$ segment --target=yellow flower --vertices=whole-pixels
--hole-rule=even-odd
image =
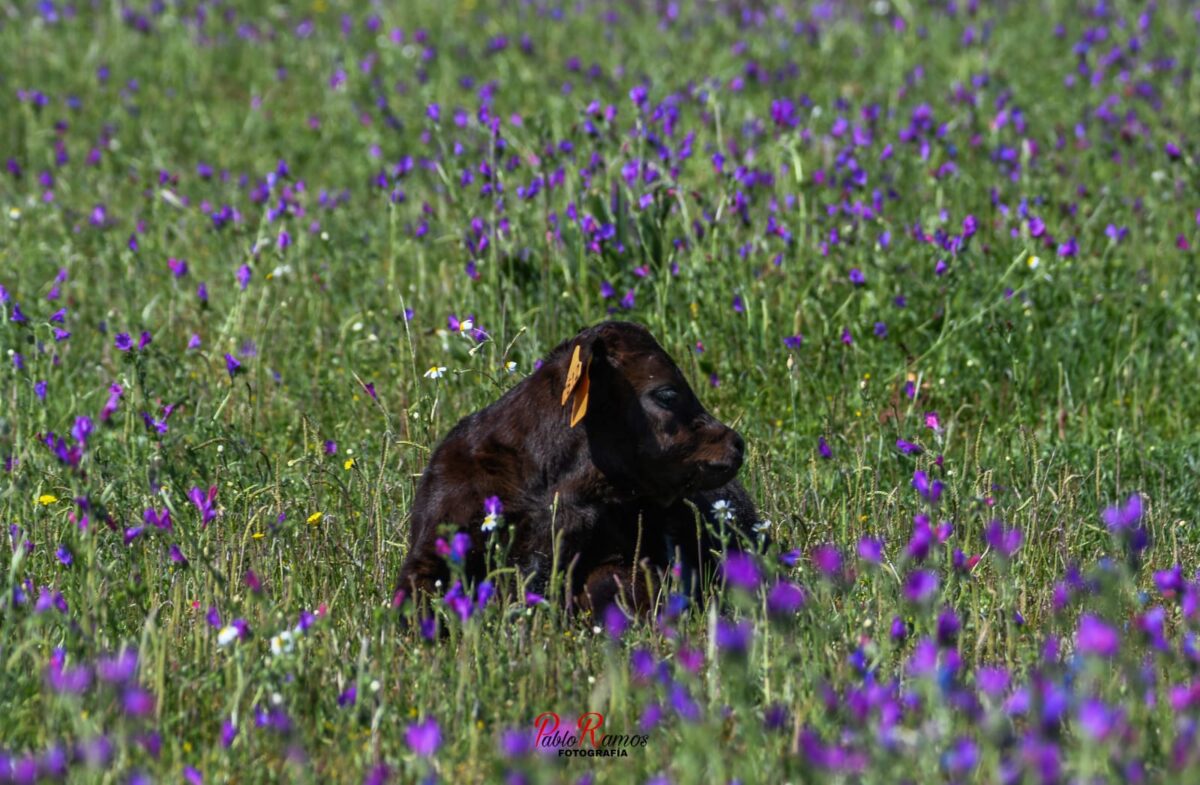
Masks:
[[[314,525],[318,523],[321,519],[323,515],[322,511],[318,511],[313,513],[307,518],[307,522]]]
[[[344,469],[348,471],[355,465],[355,458],[348,458],[344,463]]]
[[[256,539],[261,539],[265,536],[263,532],[255,532],[252,534],[252,538],[258,540]]]
[[[52,504],[58,501],[58,498],[56,496],[49,494],[43,494],[37,498],[39,504],[44,506]]]

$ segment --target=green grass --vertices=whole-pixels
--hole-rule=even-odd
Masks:
[[[592,6],[556,21],[527,7],[417,1],[383,9],[377,34],[357,7],[350,35],[340,33],[341,4],[305,6],[315,29],[298,38],[301,13],[249,2],[229,24],[212,8],[202,31],[172,6],[143,35],[108,9],[47,23],[27,9],[0,20],[0,157],[20,162],[23,177],[0,174],[0,281],[12,298],[0,309],[0,460],[0,523],[17,527],[0,605],[0,749],[20,755],[105,734],[114,751],[101,767],[71,764],[71,781],[124,781],[136,770],[170,783],[189,765],[211,781],[359,781],[380,762],[400,781],[494,782],[517,770],[533,781],[642,782],[662,773],[672,782],[1001,781],[1000,764],[1037,724],[989,705],[980,716],[956,706],[943,685],[905,669],[918,637],[934,634],[943,603],[958,611],[964,677],[986,662],[1011,668],[1016,682],[1071,678],[1070,712],[1094,694],[1127,712],[1117,751],[1069,726],[1053,742],[1070,778],[1120,778],[1135,758],[1153,781],[1185,781],[1197,764],[1172,769],[1171,747],[1192,721],[1167,699],[1194,667],[1182,654],[1152,655],[1155,703],[1145,701],[1140,664],[1151,652],[1130,626],[1115,660],[1070,656],[1080,606],[1121,625],[1160,600],[1150,574],[1179,563],[1190,576],[1197,562],[1199,289],[1196,269],[1197,203],[1194,126],[1200,101],[1192,8],[1163,2],[1135,53],[1128,48],[1141,6],[1120,1],[1088,63],[1123,45],[1130,80],[1113,64],[1095,87],[1076,72],[1075,42],[1104,21],[1065,1],[955,15],[901,2],[904,30],[865,11],[822,23],[815,41],[792,27],[804,14],[750,28],[705,3],[663,30],[653,13],[622,5],[612,25]],[[776,546],[763,563],[805,586],[809,602],[795,617],[767,622],[763,600],[735,595],[727,611],[756,625],[745,658],[715,650],[716,610],[631,628],[618,642],[554,608],[494,604],[440,642],[427,642],[390,608],[416,480],[437,440],[461,417],[495,399],[558,342],[609,313],[645,323],[682,365],[710,411],[745,435],[750,456],[741,476],[772,525]],[[644,748],[618,760],[506,759],[496,744],[504,728],[530,729],[540,712],[603,712],[606,730],[631,734],[654,702],[669,706]],[[947,484],[935,521],[952,520],[955,534],[930,558],[943,578],[937,602],[918,607],[903,600],[904,548],[923,503],[909,484],[919,468]],[[153,700],[143,717],[123,710],[121,688],[96,681],[81,695],[57,693],[44,675],[56,646],[75,667],[128,647],[139,651],[137,681]],[[847,694],[865,683],[848,658],[860,647],[880,683],[912,697],[890,746],[876,716],[860,723],[847,708]],[[1100,510],[1141,492],[1152,544],[1133,568],[1104,525]],[[854,153],[870,177],[864,189],[829,188],[850,133],[832,135],[839,114],[855,126],[867,106],[879,107],[870,145]],[[621,167],[639,156],[658,162],[643,127],[677,148],[694,131],[693,156],[650,186],[627,184]],[[800,742],[806,728],[865,752],[864,772],[822,771]],[[303,214],[271,220],[249,192],[283,161]],[[1074,563],[1090,570],[1107,555],[1114,565],[1064,611],[1052,609],[1052,587]],[[65,437],[81,414],[97,419],[78,468],[66,467],[40,440],[48,431]],[[826,542],[841,548],[854,583],[821,580],[807,556]],[[971,214],[979,231],[956,256],[913,238],[912,226],[958,235]],[[986,548],[982,533],[996,517],[1025,536],[1011,564]],[[1022,199],[1060,242],[1076,236],[1080,252],[1069,259],[1037,241],[1017,212]],[[437,755],[420,758],[404,741],[407,726],[431,716],[442,729]],[[934,112],[928,160],[899,135],[921,103]],[[493,79],[505,151],[478,122],[479,88]],[[566,212],[570,202],[616,231],[599,254]],[[959,777],[941,759],[961,735],[979,742],[979,766]],[[637,648],[669,663],[671,683],[637,681],[629,664]],[[322,615],[286,655],[272,656],[270,639],[319,607]],[[175,527],[122,540],[149,506],[170,509]],[[473,218],[486,222],[489,244],[471,281],[465,239]],[[216,485],[219,516],[204,529],[187,492]],[[771,101],[811,99],[794,130],[774,126]],[[221,647],[206,611],[251,627],[250,638]],[[491,337],[481,344],[446,331],[447,314],[472,315]],[[857,562],[853,548],[863,535],[883,538],[890,567]],[[679,95],[677,131],[669,137],[649,115],[670,93]],[[255,727],[254,707],[277,705],[292,718],[289,731]],[[500,172],[506,209],[480,193],[480,161]],[[522,201],[516,189],[563,166],[563,185]],[[870,204],[877,188],[885,209],[867,220],[828,212],[832,205]],[[683,685],[700,709],[693,722],[669,709],[672,685]],[[741,162],[775,178],[772,185],[742,186],[728,176]],[[149,330],[154,342],[129,354],[114,348],[115,334]],[[594,99],[620,110],[588,136],[586,106]],[[200,204],[238,209],[242,219],[218,231]],[[418,164],[384,189],[372,180],[409,154]],[[34,611],[41,586],[62,594],[68,610]],[[995,122],[998,100],[1023,111],[1024,130]],[[652,111],[639,119],[627,93],[645,79]],[[983,557],[969,574],[951,568],[952,548]],[[765,232],[774,199],[792,244]],[[97,418],[115,382],[125,391],[109,423]],[[769,731],[762,718],[774,703],[787,707],[786,727]],[[48,317],[63,306],[70,339],[56,343]],[[161,436],[141,420],[177,403]],[[908,642],[888,639],[894,614],[913,625]],[[1172,641],[1190,623],[1167,601]],[[1095,112],[1111,93],[1120,122],[1106,123]],[[1061,635],[1063,656],[1049,665],[1043,643]],[[695,674],[679,664],[686,649],[705,655]],[[793,547],[805,553],[796,569],[774,566]],[[707,212],[718,217],[698,240],[690,227]],[[922,456],[900,455],[897,438],[921,443]],[[346,190],[350,200],[330,210],[318,198]],[[223,721],[240,728],[229,749],[219,742]],[[46,93],[48,105],[15,99],[19,89]],[[224,355],[237,354],[245,371],[230,380]],[[749,196],[748,225],[736,216],[737,192]],[[59,269],[68,271],[57,301],[46,300]],[[188,276],[173,278],[167,257],[187,260]],[[72,498],[91,498],[87,531]],[[489,38],[504,33],[509,47],[485,55]],[[85,161],[102,136],[110,141],[95,166]],[[998,161],[1005,149],[1018,151],[1018,173]],[[1119,244],[1104,234],[1109,223],[1130,229]],[[355,683],[357,703],[339,707],[338,695]],[[105,227],[88,222],[96,204],[108,209]],[[255,25],[261,41],[238,38],[239,24]],[[940,414],[941,433],[925,428],[926,411]],[[582,179],[593,151],[607,164]],[[234,274],[245,263],[253,275],[243,291]],[[720,148],[728,159],[720,176],[709,159]],[[424,62],[419,27],[437,50]],[[1151,84],[1159,107],[1131,88]],[[572,156],[545,154],[569,139]],[[960,82],[976,101],[954,100]],[[60,138],[71,161],[55,163]],[[634,309],[617,303],[635,287]]]

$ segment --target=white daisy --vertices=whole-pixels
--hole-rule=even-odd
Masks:
[[[448,368],[434,365],[430,367],[424,374],[424,377],[430,379],[437,379],[442,377],[446,372]]]
[[[234,642],[239,636],[239,632],[237,628],[232,625],[227,625],[220,630],[217,637],[218,646],[226,646]]]
[[[274,656],[278,656],[292,652],[294,648],[295,633],[290,630],[286,630],[270,638],[270,645],[271,651]]]
[[[733,508],[730,502],[722,499],[713,503],[711,510],[714,517],[719,521],[730,521],[733,517]]]

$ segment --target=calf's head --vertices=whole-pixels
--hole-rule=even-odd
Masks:
[[[688,492],[719,487],[734,478],[742,463],[745,446],[742,436],[707,413],[674,361],[643,326],[622,322],[607,322],[583,331],[567,345],[562,401],[570,426],[585,428],[593,461],[604,474],[661,504],[670,504]]]

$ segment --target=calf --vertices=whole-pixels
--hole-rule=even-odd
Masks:
[[[686,574],[704,571],[717,542],[710,526],[697,526],[696,508],[712,522],[714,500],[731,496],[741,529],[756,519],[752,502],[734,478],[745,457],[742,436],[711,416],[700,403],[676,364],[643,326],[624,322],[608,322],[587,329],[552,350],[542,366],[494,403],[460,421],[434,451],[418,485],[412,509],[408,553],[398,580],[403,596],[433,595],[450,574],[436,541],[451,530],[468,534],[471,546],[462,561],[467,578],[480,581],[486,572],[485,499],[499,497],[510,542],[508,561],[530,579],[530,591],[544,590],[554,564],[572,577],[567,596],[597,612],[619,597],[643,610],[649,607],[654,590],[653,575],[666,566],[674,549],[683,559]]]

